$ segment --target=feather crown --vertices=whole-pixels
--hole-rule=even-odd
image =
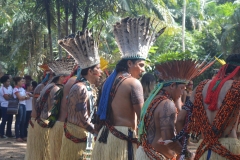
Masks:
[[[215,61],[211,61],[207,62],[206,59],[202,62],[190,59],[184,59],[182,60],[174,60],[162,63],[163,64],[158,64],[157,63],[156,68],[158,72],[158,77],[161,81],[162,79],[164,84],[169,83],[175,82],[184,83],[188,83],[188,82],[201,74],[214,64]]]
[[[75,65],[75,61],[72,57],[70,58],[64,58],[56,60],[48,64],[52,71],[57,75],[67,75],[71,73]]]
[[[96,42],[94,39],[91,30],[86,29],[85,31],[78,31],[76,35],[76,36],[73,34],[61,40],[58,40],[58,44],[70,54],[78,63],[81,69],[89,68],[90,67],[100,63],[100,59],[98,53],[98,39]]]
[[[156,39],[158,37],[165,31],[166,27],[165,27],[158,32],[156,32],[156,27],[153,27],[153,22],[154,21],[150,22],[150,18],[145,18],[145,16],[142,16],[138,18],[130,18],[128,17],[121,20],[121,22],[117,22],[114,26],[113,34],[114,34],[116,41],[122,55],[122,59],[146,59],[151,46],[152,46]]]

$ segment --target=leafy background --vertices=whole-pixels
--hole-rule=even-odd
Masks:
[[[104,27],[101,36],[100,52],[113,62],[112,68],[120,57],[118,49],[112,33],[113,25],[123,17],[145,15],[155,19],[156,23],[160,22],[159,29],[167,25],[167,30],[162,36],[158,38],[149,54],[148,71],[152,70],[155,62],[160,62],[164,60],[164,53],[169,53],[172,57],[185,56],[189,56],[195,58],[204,59],[207,55],[216,56],[223,54],[221,58],[225,58],[232,53],[239,53],[240,49],[240,1],[238,0],[80,0],[4,0],[0,0],[0,67],[1,73],[7,73],[15,75],[31,74],[35,79],[39,79],[41,73],[37,66],[41,64],[68,55],[57,45],[57,40],[77,31],[83,29],[92,27],[97,31],[102,24]],[[205,78],[211,78],[213,68],[218,68],[221,64],[215,63],[213,67],[194,81],[197,82]],[[182,11],[186,6],[186,14]],[[183,50],[183,40],[186,44]],[[185,19],[185,26],[183,23],[183,16]],[[183,39],[183,32],[185,36]]]

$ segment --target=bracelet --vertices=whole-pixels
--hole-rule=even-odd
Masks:
[[[187,151],[185,155],[185,158],[191,158],[192,157],[192,153],[189,151]]]

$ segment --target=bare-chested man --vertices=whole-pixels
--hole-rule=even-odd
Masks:
[[[122,60],[119,61],[114,72],[110,75],[104,84],[100,101],[97,113],[100,119],[100,123],[103,125],[100,130],[93,152],[92,157],[93,160],[105,160],[109,159],[114,160],[136,159],[135,152],[137,148],[137,141],[136,137],[137,121],[140,117],[140,113],[144,102],[143,90],[139,79],[145,70],[145,62],[149,49],[156,37],[161,34],[156,34],[151,30],[147,30],[150,28],[149,23],[150,20],[143,16],[139,18],[126,18],[114,26],[114,34],[122,55]],[[144,39],[151,36],[155,38],[152,39]],[[137,28],[140,33],[136,32]]]
[[[89,138],[91,134],[97,134],[93,124],[91,123],[91,119],[96,99],[96,91],[94,85],[98,85],[102,72],[100,68],[100,59],[98,53],[98,41],[94,40],[92,34],[91,30],[86,30],[82,32],[78,32],[76,36],[71,35],[65,39],[57,41],[70,55],[71,55],[75,58],[78,63],[80,68],[82,69],[81,74],[77,79],[76,84],[72,85],[67,98],[67,120],[64,125],[64,135],[62,139],[62,145],[60,153],[60,160],[65,160],[69,159],[74,160],[84,159],[85,153],[84,151],[89,148],[90,150],[91,145],[87,144],[87,139],[90,144],[93,139]]]
[[[223,160],[228,159],[235,160],[240,159],[240,142],[237,138],[237,127],[239,122],[240,104],[240,54],[233,54],[228,56],[227,60],[225,65],[221,67],[217,75],[211,80],[206,80],[202,82],[197,86],[189,100],[183,108],[179,115],[177,124],[179,127],[179,131],[184,125],[184,120],[188,112],[192,114],[191,120],[186,131],[187,133],[192,132],[192,135],[197,136],[201,139],[197,150],[195,159],[206,160]]]
[[[172,139],[175,135],[175,124],[177,116],[177,109],[174,103],[179,100],[185,89],[186,85],[192,78],[196,77],[201,70],[205,69],[210,66],[202,66],[195,62],[194,60],[189,59],[187,60],[175,60],[169,61],[156,65],[156,69],[157,69],[159,73],[158,77],[163,81],[157,85],[152,93],[146,101],[142,109],[141,114],[141,120],[139,126],[139,135],[140,145],[136,153],[137,159],[145,160],[149,160],[156,159],[161,160],[178,159],[177,156],[181,154],[183,147],[178,140],[175,141],[164,146],[166,140]],[[193,159],[194,155],[187,150],[185,158],[188,159]]]
[[[72,74],[69,76],[72,76],[68,79],[61,92],[59,97],[56,96],[59,96],[55,94],[55,99],[56,101],[60,101],[60,106],[58,109],[58,106],[53,106],[55,107],[51,112],[51,114],[49,118],[48,116],[50,130],[49,133],[50,154],[50,159],[53,160],[59,160],[60,158],[60,153],[62,141],[62,138],[64,130],[64,122],[67,116],[67,97],[71,88],[74,84],[76,81],[77,68],[74,68],[74,70]],[[58,103],[53,104],[55,105],[59,105]],[[60,95],[63,94],[62,96]]]
[[[40,95],[40,93],[45,86],[48,82],[48,81],[52,79],[53,74],[49,67],[46,65],[41,65],[46,67],[43,68],[43,69],[46,74],[43,80],[40,84],[38,84],[34,91],[33,95],[33,99],[32,104],[33,105],[32,109],[31,118],[29,122],[28,132],[27,143],[27,148],[25,156],[25,160],[31,160],[36,158],[39,152],[39,149],[37,144],[41,143],[42,140],[35,137],[38,137],[39,131],[38,129],[42,129],[36,125],[38,125],[36,121],[35,120],[37,116],[36,107],[36,101],[37,99]]]

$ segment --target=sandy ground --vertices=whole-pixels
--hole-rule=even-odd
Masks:
[[[0,160],[24,160],[24,158],[26,150],[27,143],[25,142],[16,142],[16,140],[15,138],[11,138],[3,139],[0,138]],[[189,150],[193,152],[195,152],[196,148],[196,144],[193,144],[189,146]],[[15,120],[13,120],[12,128],[12,132],[13,134],[15,133],[14,130]],[[1,120],[0,122],[1,124]]]
[[[22,143],[16,142],[16,139],[14,138],[10,138],[6,139],[0,139],[0,160],[23,160],[24,158],[24,157],[26,150],[26,142]]]
[[[26,142],[20,143],[21,142],[16,142],[16,139],[14,138],[10,138],[4,139],[0,138],[0,160],[24,160],[25,153],[26,151],[26,147],[27,143]],[[12,126],[12,134],[15,135],[15,129],[14,131],[15,121],[15,117],[14,115]],[[1,120],[0,122],[1,124]]]

